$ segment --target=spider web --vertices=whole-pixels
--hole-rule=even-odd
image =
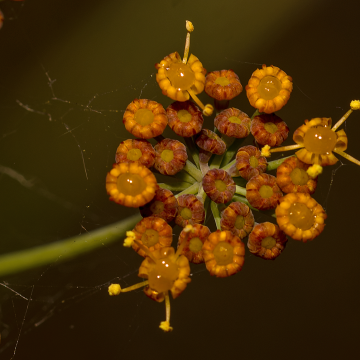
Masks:
[[[156,37],[163,29],[148,19],[144,9],[133,22],[123,19],[134,12],[134,5],[126,1],[118,8],[112,0],[101,5],[93,0],[75,7],[70,1],[54,2],[51,6],[44,1],[9,2],[0,1],[5,20],[0,36],[3,76],[0,86],[0,107],[2,121],[0,127],[1,233],[0,252],[5,253],[33,247],[89,232],[134,214],[137,210],[123,208],[109,202],[104,189],[104,178],[112,165],[117,144],[130,137],[120,122],[126,107],[134,98],[146,98],[161,102],[165,108],[172,102],[163,96],[156,83],[153,64],[176,48],[181,54],[184,37],[183,29],[156,38],[161,45],[155,50],[146,35]],[[63,263],[61,257],[49,265],[0,279],[0,354],[2,359],[49,359],[118,356],[128,354],[141,356],[145,350],[138,348],[139,338],[148,349],[159,339],[166,342],[156,353],[160,354],[179,345],[179,339],[185,342],[190,334],[195,338],[210,340],[212,335],[205,325],[211,312],[211,323],[228,329],[248,340],[224,307],[241,307],[241,318],[248,332],[273,331],[273,327],[259,321],[267,317],[275,322],[274,314],[257,314],[265,300],[270,308],[275,309],[282,305],[276,326],[293,331],[311,326],[310,335],[334,329],[324,310],[337,309],[336,321],[348,329],[344,333],[354,332],[359,314],[355,309],[360,296],[353,289],[360,273],[354,254],[357,247],[350,224],[355,223],[356,215],[348,210],[360,198],[354,192],[360,173],[358,167],[342,159],[333,167],[326,168],[314,196],[328,212],[328,225],[319,240],[307,245],[289,241],[283,256],[269,264],[247,253],[244,268],[240,275],[219,281],[209,277],[204,266],[192,267],[192,282],[179,300],[172,301],[172,320],[177,336],[163,334],[156,328],[165,316],[164,307],[147,299],[141,289],[114,299],[107,295],[107,286],[115,281],[125,286],[138,282],[137,272],[140,262],[137,254],[122,247],[121,243],[103,246],[96,251]],[[330,40],[340,43],[345,34],[333,31],[319,44],[308,35],[285,51],[281,45],[291,35],[300,40],[303,29],[293,26],[293,35],[281,34],[280,30],[269,30],[260,50],[242,54],[232,48],[232,43],[241,43],[230,32],[218,41],[213,27],[204,32],[199,26],[192,44],[199,58],[209,59],[206,66],[209,70],[227,67],[238,73],[243,84],[264,59],[259,56],[274,48],[264,61],[281,65],[296,79],[294,92],[288,104],[279,114],[293,131],[304,119],[319,116],[331,116],[334,122],[345,113],[355,87],[340,96],[340,90],[324,88],[326,77],[320,60],[303,58],[302,63],[314,65],[306,71],[296,65],[294,57],[299,49],[329,49]],[[175,28],[173,21],[181,27],[189,2],[173,1],[159,3],[154,9],[164,7],[179,14],[167,20],[169,33]],[[355,133],[360,127],[354,118],[342,126],[349,137],[348,153],[360,159],[360,152]],[[242,93],[231,105],[251,114],[252,109]],[[341,90],[351,85],[350,70],[343,69],[344,75],[336,80]],[[218,52],[200,45],[200,37],[217,42]],[[191,8],[193,17],[200,20],[204,10],[198,3]],[[92,22],[98,18],[104,22],[101,37]],[[134,23],[141,29],[132,39],[129,30]],[[250,47],[247,36],[238,34],[245,49]],[[257,222],[270,221],[268,216],[255,214]],[[116,11],[120,11],[124,24],[117,23]],[[214,230],[214,220],[208,217],[206,225]],[[334,251],[340,237],[346,245]],[[310,86],[316,73],[322,79]],[[344,66],[350,69],[354,61],[350,58]],[[204,126],[212,128],[212,119],[207,119]],[[304,294],[309,294],[313,301],[309,305]],[[308,21],[317,21],[318,12],[314,14]],[[112,35],[115,26],[119,41]],[[218,309],[224,298],[229,302]],[[175,137],[167,128],[165,135]],[[270,19],[278,15],[272,9]],[[176,227],[174,231],[175,239],[180,230]],[[342,342],[351,341],[343,335]],[[294,346],[293,340],[283,335]],[[292,144],[290,137],[285,144]]]

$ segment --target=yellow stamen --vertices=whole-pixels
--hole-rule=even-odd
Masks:
[[[123,245],[125,247],[131,247],[133,242],[135,239],[135,233],[132,231],[127,231],[126,234],[127,238],[125,238]]]
[[[134,241],[146,254],[146,255],[156,263],[156,260],[150,250],[141,243],[139,241],[135,240]]]
[[[190,232],[194,232],[195,231],[192,225],[188,224],[188,226],[187,224],[183,230],[185,233],[186,231],[186,237],[185,239],[178,248],[175,255],[175,258],[179,257],[181,254],[183,249],[187,244],[189,240],[189,236]]]
[[[159,327],[160,328],[166,332],[172,331],[173,329],[170,325],[170,301],[168,291],[166,291],[165,297],[166,315],[166,321],[161,322],[161,323]]]
[[[345,123],[345,120],[349,117],[353,110],[351,109],[349,110],[348,110],[344,116],[333,126],[331,130],[333,130],[335,132],[337,128],[341,126],[344,121]]]
[[[296,149],[305,147],[303,146],[305,145],[294,144],[296,145],[291,145],[280,147],[274,148],[269,151],[271,152],[280,152]]]
[[[270,157],[271,155],[270,151],[270,147],[269,145],[265,145],[261,150],[261,156]]]
[[[186,20],[186,28],[188,32],[187,34],[185,48],[184,52],[183,63],[186,64],[188,59],[190,43],[190,33],[194,30],[194,26],[193,25],[190,21]]]
[[[319,164],[314,164],[307,169],[307,173],[310,177],[315,178],[320,174],[322,173],[323,169]]]
[[[206,116],[210,116],[213,112],[214,109],[212,105],[208,104],[205,107],[203,104],[200,100],[196,95],[193,90],[189,89],[187,89],[188,92],[193,99],[197,104],[203,111],[203,114]]]
[[[360,100],[352,100],[350,104],[351,109],[354,110],[359,110],[360,108]]]
[[[119,295],[121,291],[121,288],[119,284],[111,284],[108,288],[108,292],[110,296]]]
[[[139,283],[133,285],[123,289],[121,289],[121,292],[128,292],[148,285],[149,281],[148,280],[144,280],[146,281],[143,281]]]
[[[337,150],[333,150],[333,151],[342,156],[348,160],[360,166],[360,161],[356,159],[350,155],[342,151]]]

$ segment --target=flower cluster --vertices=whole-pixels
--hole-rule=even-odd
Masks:
[[[177,52],[173,52],[156,64],[157,74],[156,79],[163,94],[176,101],[166,109],[159,103],[145,99],[135,99],[127,108],[123,117],[125,128],[136,138],[123,141],[117,148],[114,167],[106,177],[106,189],[112,201],[130,207],[139,207],[143,218],[127,235],[123,246],[132,247],[143,259],[138,276],[146,280],[122,290],[119,284],[111,284],[108,294],[113,295],[143,287],[147,296],[158,302],[166,301],[166,320],[159,326],[165,331],[171,331],[169,291],[174,298],[178,297],[190,281],[190,264],[204,263],[211,276],[222,277],[234,275],[242,269],[245,256],[244,239],[248,238],[247,247],[250,252],[263,259],[274,260],[284,251],[288,238],[305,242],[312,240],[323,231],[327,215],[321,205],[311,197],[317,186],[317,178],[323,167],[337,162],[334,152],[360,165],[359,161],[344,152],[347,147],[347,136],[343,130],[336,131],[351,113],[360,108],[360,101],[351,101],[351,108],[337,124],[331,128],[331,118],[316,118],[306,121],[293,134],[294,145],[279,147],[288,137],[289,129],[285,122],[273,112],[280,110],[288,102],[293,86],[291,77],[278,67],[265,65],[253,72],[245,88],[249,102],[256,110],[251,119],[245,112],[229,106],[229,101],[240,94],[243,88],[237,75],[231,70],[212,71],[206,77],[206,71],[198,58],[189,54],[190,34],[195,28],[189,21],[186,25],[188,32],[183,60]],[[269,162],[265,158],[274,152],[300,148],[294,156]],[[277,224],[267,222],[255,224],[253,210],[275,216]],[[202,128],[204,121],[203,116],[211,116],[215,107],[214,130]],[[179,136],[184,137],[184,142],[162,136],[167,125]],[[204,91],[214,99],[214,105],[203,105],[197,95]],[[157,173],[170,176],[179,181],[170,183],[157,183]],[[177,244],[177,249],[173,248],[173,229],[176,225],[182,228]],[[212,213],[217,230],[212,231],[204,224]],[[255,145],[242,146],[243,140],[251,134]],[[153,146],[148,139],[154,139],[157,143]],[[273,175],[268,172],[278,169]]]

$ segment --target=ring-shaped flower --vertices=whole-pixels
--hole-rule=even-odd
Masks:
[[[221,215],[220,225],[222,230],[228,230],[241,239],[245,238],[251,231],[254,226],[254,217],[252,212],[249,207],[245,204],[240,202],[232,202],[228,207],[224,209]]]
[[[193,224],[193,232],[187,233],[184,229],[180,234],[178,241],[178,248],[184,241],[188,241],[187,242],[182,251],[182,254],[186,256],[188,260],[192,263],[198,264],[204,262],[202,247],[204,243],[210,234],[211,233],[208,227],[198,224]]]
[[[240,174],[240,176],[247,180],[262,173],[266,171],[267,167],[267,161],[265,157],[261,155],[260,150],[254,146],[249,145],[239,148],[239,149],[236,155],[236,167]]]
[[[289,129],[287,125],[281,118],[274,114],[262,114],[257,116],[252,119],[250,130],[255,139],[259,144],[264,145],[268,145],[272,147],[278,146],[288,138]]]
[[[164,219],[153,216],[143,218],[143,219],[135,225],[133,232],[135,236],[134,240],[136,240],[143,245],[147,249],[152,252],[161,248],[170,246],[172,242],[172,228]],[[145,251],[134,241],[132,243],[132,247],[140,256],[146,257],[147,255]]]
[[[204,90],[205,82],[205,76],[206,70],[204,69],[202,64],[197,57],[191,54],[186,64],[182,60],[178,52],[174,52],[165,57],[161,62],[155,65],[158,71],[156,75],[156,79],[161,89],[163,94],[176,101],[184,101],[189,100],[189,91],[198,94]]]
[[[311,166],[308,164],[306,164],[297,158],[298,157],[293,156],[286,159],[277,169],[277,176],[276,174],[277,183],[282,191],[285,193],[296,193],[296,192],[312,194],[314,193],[317,185],[317,177],[315,178],[310,177],[307,173],[307,169]]]
[[[222,70],[220,71],[214,71],[207,74],[205,81],[205,92],[211,97],[219,101],[224,100],[230,100],[240,94],[243,89],[238,76],[233,70]]]
[[[273,224],[269,222],[266,222],[255,225],[252,231],[249,236],[247,246],[250,252],[257,256],[267,260],[273,260],[279,256],[286,246],[287,238],[284,232],[280,230],[279,226]]]
[[[335,131],[331,130],[331,118],[314,118],[311,120],[305,120],[305,123],[296,130],[293,135],[293,140],[298,144],[305,147],[295,152],[298,158],[305,163],[310,164],[318,164],[322,166],[333,165],[339,160],[334,156],[333,151],[345,151],[347,147],[347,137],[344,130]]]
[[[123,117],[123,122],[127,131],[131,133],[135,136],[144,139],[148,139],[162,134],[168,122],[166,112],[162,105],[154,101],[143,99],[134,99],[127,107]]]
[[[203,178],[202,183],[203,188],[208,197],[213,201],[217,203],[226,203],[230,201],[235,193],[236,185],[229,173],[221,169],[212,169],[207,172]]]
[[[186,225],[203,224],[205,219],[205,210],[202,201],[194,195],[190,194],[185,194],[177,197],[178,205],[178,211],[177,215],[175,219],[175,223],[180,226],[185,227]]]
[[[155,151],[153,147],[147,140],[141,139],[129,139],[120,143],[116,151],[115,159],[116,163],[129,162],[133,162],[137,161],[142,165],[148,168],[153,167],[155,160]]]
[[[203,246],[203,254],[205,261],[207,270],[209,271],[211,275],[218,277],[226,277],[234,274],[240,271],[244,263],[245,247],[239,238],[229,231],[223,231],[217,230],[209,235]]]
[[[226,135],[230,137],[240,138],[244,138],[248,136],[250,132],[250,126],[251,120],[249,116],[245,113],[238,109],[234,108],[229,108],[222,111],[215,117],[214,122],[215,126],[221,133]]]
[[[110,200],[122,205],[129,207],[139,207],[144,205],[153,199],[155,192],[158,188],[158,185],[155,177],[149,169],[137,163],[138,162],[131,163],[114,164],[113,169],[107,174],[106,181],[106,188],[107,192],[110,196]]]
[[[168,223],[175,219],[177,213],[178,205],[177,200],[173,194],[170,190],[166,189],[158,188],[160,189],[156,190],[154,198],[148,203],[144,206],[139,208],[140,212],[143,217],[154,216],[159,217],[163,219]]]
[[[277,222],[281,230],[294,239],[299,240],[304,242],[312,240],[316,237],[323,231],[325,224],[324,222],[327,216],[324,210],[320,204],[308,194],[302,193],[291,193],[284,196],[281,200],[275,211]]]
[[[277,184],[276,179],[274,176],[264,173],[258,175],[251,178],[246,185],[246,197],[252,207],[261,210],[267,210],[276,208],[278,204],[280,199],[283,195]]]
[[[190,137],[200,132],[204,121],[201,110],[194,104],[190,101],[178,102],[178,101],[171,104],[166,110],[169,122],[169,126],[177,135],[185,137]]]
[[[173,175],[177,173],[183,169],[188,158],[185,145],[179,141],[167,138],[162,140],[154,147],[156,156],[155,161],[154,167],[162,174],[167,175]]]
[[[251,105],[261,112],[264,112],[269,114],[279,110],[286,104],[290,97],[290,94],[293,88],[292,78],[279,68],[274,66],[269,66],[263,65],[261,69],[257,69],[252,75],[246,87],[245,87],[248,99]]]

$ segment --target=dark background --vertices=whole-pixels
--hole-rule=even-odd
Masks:
[[[108,201],[105,189],[105,176],[111,167],[117,145],[129,136],[121,121],[124,109],[136,97],[148,98],[168,106],[172,101],[163,96],[155,81],[155,64],[171,52],[178,51],[182,56],[186,37],[185,20],[191,20],[195,26],[190,51],[200,58],[207,71],[233,68],[245,86],[253,71],[263,64],[278,66],[294,78],[294,89],[289,102],[278,114],[293,131],[307,119],[315,117],[332,117],[334,123],[348,110],[350,101],[360,97],[359,89],[358,20],[360,6],[353,1],[297,0],[254,1],[224,0],[218,2],[207,0],[109,1],[35,0],[15,1],[0,1],[5,20],[0,35],[0,165],[13,170],[28,182],[22,183],[2,172],[0,176],[0,250],[1,254],[52,242],[87,232],[117,221],[137,212]],[[165,317],[164,305],[152,302],[140,290],[111,299],[106,292],[109,282],[118,280],[124,286],[137,282],[138,255],[122,246],[122,241],[69,262],[57,261],[48,266],[0,279],[10,289],[0,285],[0,359],[10,359],[15,354],[15,359],[92,359],[131,356],[138,358],[210,358],[243,357],[247,359],[299,359],[352,358],[357,351],[360,333],[359,286],[358,183],[360,168],[341,158],[341,163],[326,169],[319,182],[315,197],[326,209],[328,216],[324,232],[312,242],[305,244],[290,239],[284,253],[275,261],[264,261],[247,253],[243,270],[232,278],[218,279],[210,276],[203,265],[192,267],[192,281],[184,293],[172,303],[171,324],[174,328],[173,333],[165,334],[157,327]],[[344,127],[349,139],[348,153],[359,159],[360,112],[354,112]],[[230,104],[251,115],[254,110],[243,93]],[[257,222],[274,220],[265,216],[256,216]],[[205,103],[210,99],[203,93],[199,96]],[[206,224],[214,229],[212,219]],[[212,118],[205,123],[210,129]],[[50,88],[48,79],[55,80]]]

